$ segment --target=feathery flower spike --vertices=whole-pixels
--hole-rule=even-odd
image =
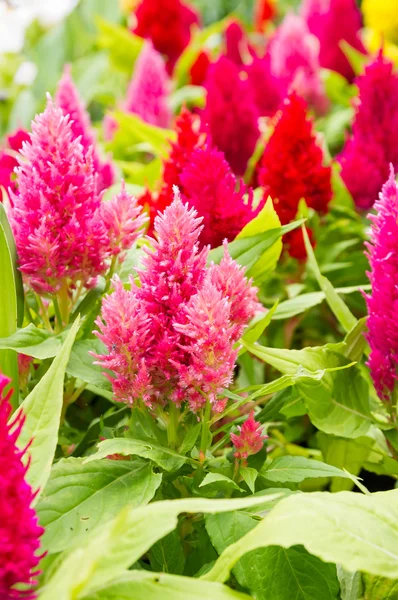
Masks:
[[[368,332],[367,337],[371,350],[368,365],[379,397],[387,401],[391,400],[391,394],[397,381],[398,351],[398,329],[396,315],[398,307],[398,252],[397,248],[398,230],[398,190],[392,166],[390,176],[383,187],[378,199],[375,203],[376,214],[368,216],[372,220],[371,235],[371,242],[367,244],[370,267],[369,277],[372,287],[372,293],[365,296],[368,309]]]
[[[106,230],[100,212],[100,199],[97,194],[91,151],[85,152],[79,140],[74,137],[69,116],[64,116],[61,109],[54,104],[48,95],[47,107],[43,113],[35,117],[29,142],[24,142],[17,170],[18,195],[11,193],[12,208],[10,212],[10,218],[18,251],[20,269],[37,293],[53,293],[59,290],[66,281],[72,287],[78,280],[89,286],[95,281],[96,276],[104,272],[109,243]]]
[[[22,129],[18,129],[13,133],[7,136],[5,145],[0,151],[0,186],[3,186],[6,191],[10,188],[15,194],[17,191],[17,185],[16,185],[14,169],[18,166],[18,162],[15,153],[20,151],[24,141],[28,141],[30,137],[28,132]],[[2,200],[2,195],[0,192],[0,203]]]
[[[98,193],[111,186],[114,182],[115,175],[113,166],[111,161],[102,162],[100,158],[96,146],[96,141],[89,115],[82,100],[71,76],[71,71],[70,66],[65,66],[63,75],[58,84],[55,99],[56,105],[60,107],[64,115],[70,115],[71,127],[75,138],[79,137],[85,153],[92,152],[92,156],[94,171],[98,174],[97,183],[97,189]]]
[[[264,440],[268,437],[262,433],[262,425],[254,419],[254,411],[251,411],[250,415],[242,425],[238,427],[239,434],[230,433],[231,440],[236,449],[234,456],[239,460],[246,462],[248,457],[257,453],[263,448]]]
[[[0,373],[0,529],[0,598],[20,600],[33,600],[36,596],[33,590],[38,573],[37,568],[41,557],[38,553],[40,546],[40,538],[44,531],[39,525],[36,513],[32,506],[35,495],[25,479],[27,468],[22,461],[26,450],[18,450],[16,443],[25,421],[24,414],[20,410],[12,420],[8,422],[11,412],[10,397],[12,392],[6,392],[6,387],[10,384],[10,379]],[[20,591],[17,585],[27,586],[24,591]]]

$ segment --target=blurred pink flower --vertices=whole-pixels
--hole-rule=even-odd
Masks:
[[[397,280],[398,274],[398,253],[397,249],[398,229],[398,189],[395,179],[394,171],[391,167],[390,177],[383,187],[378,200],[375,203],[376,214],[368,215],[372,222],[371,235],[371,241],[367,244],[370,267],[369,277],[372,287],[372,293],[365,296],[369,314],[367,323],[368,329],[367,337],[371,350],[370,357],[368,363],[375,386],[380,398],[391,401],[391,395],[397,380],[398,350],[398,329],[396,316],[398,308]]]
[[[340,43],[344,40],[357,51],[367,54],[360,38],[361,20],[361,15],[355,0],[303,0],[301,14],[306,21],[311,32],[319,39],[320,45],[319,61],[322,67],[336,71],[352,82],[354,75],[353,69],[340,47]]]
[[[23,459],[27,449],[19,450],[16,444],[26,418],[21,411],[8,422],[11,412],[10,398],[12,391],[6,392],[6,388],[10,383],[10,379],[0,373],[0,530],[0,599],[33,600],[36,596],[33,589],[37,582],[36,578],[38,574],[37,568],[41,557],[38,553],[40,546],[40,538],[45,530],[38,525],[38,519],[35,511],[32,506],[35,495],[25,478],[28,466],[24,465]],[[24,591],[17,589],[20,584],[28,588]]]
[[[106,202],[102,202],[101,209],[102,217],[109,236],[109,250],[112,255],[117,255],[130,248],[141,234],[141,230],[148,219],[146,215],[142,212],[142,207],[138,205],[136,198],[127,192],[124,181],[122,181],[121,191]]]
[[[66,66],[63,75],[58,84],[54,102],[61,108],[64,115],[70,115],[71,126],[74,137],[80,136],[80,142],[82,145],[85,153],[92,152],[92,156],[94,171],[98,174],[97,183],[97,191],[100,192],[109,187],[114,183],[115,175],[113,166],[110,160],[105,162],[101,160],[96,147],[96,139],[92,127],[90,118],[88,113],[71,76],[71,71],[70,66]]]

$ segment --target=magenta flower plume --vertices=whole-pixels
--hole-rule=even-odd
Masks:
[[[286,92],[286,85],[274,75],[271,70],[271,58],[268,51],[263,58],[254,54],[251,62],[245,69],[250,86],[254,95],[254,101],[261,116],[273,116],[280,106]]]
[[[73,286],[78,280],[89,286],[105,268],[105,260],[109,244],[106,230],[100,212],[100,199],[97,195],[92,155],[90,151],[85,153],[79,139],[74,137],[69,116],[64,116],[60,108],[54,105],[50,96],[45,111],[36,117],[32,124],[31,141],[23,143],[22,156],[17,169],[18,195],[11,193],[12,207],[10,216],[19,256],[20,269],[37,293],[54,293],[66,283]]]
[[[369,277],[372,287],[372,294],[365,296],[368,309],[368,332],[367,337],[371,350],[368,364],[377,391],[381,399],[389,400],[397,379],[398,351],[398,329],[396,315],[398,304],[397,282],[398,274],[398,253],[397,249],[398,227],[398,188],[395,181],[394,172],[392,167],[390,177],[383,187],[379,197],[375,204],[376,214],[368,216],[372,220],[371,237],[371,242],[367,244],[370,267]]]
[[[134,72],[127,91],[126,100],[124,106],[125,110],[139,115],[146,122],[164,128],[170,127],[171,119],[171,111],[168,105],[169,80],[163,58],[154,48],[150,41],[146,41],[140,54],[135,64]]]
[[[141,234],[140,231],[148,220],[148,217],[143,213],[142,208],[134,197],[127,192],[125,182],[122,181],[121,191],[113,197],[110,201],[101,203],[101,212],[104,224],[107,230],[109,238],[110,252],[113,255],[117,255],[131,247]]]
[[[203,123],[208,126],[212,141],[219,150],[223,151],[228,162],[236,175],[243,175],[249,159],[253,153],[260,133],[258,123],[259,111],[255,103],[252,89],[248,81],[241,79],[239,67],[223,55],[217,62],[210,66],[206,83],[207,91],[207,100],[203,115]]]
[[[323,83],[320,77],[319,50],[319,41],[309,30],[305,21],[299,16],[292,14],[288,14],[276,32],[269,45],[270,63],[272,73],[284,90],[284,95],[293,90],[297,92],[307,103],[312,105],[320,115],[327,111],[328,103]]]
[[[200,237],[200,241],[213,247],[221,245],[224,239],[232,241],[247,223],[255,217],[259,210],[252,210],[252,190],[247,188],[241,181],[238,186],[236,179],[222,153],[208,144],[204,147],[194,150],[180,176],[183,198],[197,211],[199,216],[203,217],[203,229]],[[246,203],[244,198],[245,194],[249,194]]]
[[[70,115],[71,125],[74,137],[79,137],[85,153],[92,152],[92,156],[94,171],[98,174],[97,183],[97,191],[100,192],[109,187],[114,183],[115,175],[113,166],[111,161],[102,162],[100,158],[96,146],[96,141],[92,127],[90,117],[75,85],[71,76],[70,66],[66,66],[62,77],[59,81],[55,97],[55,103],[61,108],[64,115]]]
[[[310,31],[320,40],[320,50],[319,59],[322,67],[336,71],[352,82],[355,73],[340,47],[340,43],[344,40],[356,50],[365,54],[367,54],[359,35],[361,26],[361,15],[355,0],[304,0],[302,5],[301,14],[306,21]]]
[[[246,461],[248,457],[257,453],[263,448],[264,440],[268,437],[262,433],[262,425],[254,419],[254,411],[251,411],[250,415],[244,423],[240,426],[238,426],[239,434],[230,433],[231,440],[236,449],[234,456],[240,460]]]
[[[230,320],[233,325],[232,338],[235,342],[239,339],[245,327],[255,314],[264,310],[257,298],[257,288],[253,287],[252,281],[247,279],[244,274],[244,268],[231,258],[228,249],[228,245],[225,239],[224,244],[224,255],[219,265],[212,264],[209,269],[210,279],[214,286],[221,292],[223,297],[227,299],[230,305]]]
[[[149,316],[136,294],[136,288],[133,280],[131,280],[131,290],[127,291],[120,280],[115,279],[113,293],[105,297],[102,304],[102,318],[98,318],[96,323],[100,331],[95,332],[97,336],[107,347],[109,353],[95,356],[102,366],[117,374],[116,378],[106,374],[112,383],[115,400],[131,404],[140,399],[149,404],[152,392],[151,383],[145,360],[145,349],[151,342]]]
[[[231,382],[236,355],[235,343],[244,327],[251,319],[259,306],[255,297],[256,291],[246,279],[242,270],[232,267],[227,253],[220,265],[207,267],[208,246],[200,249],[198,240],[201,233],[201,220],[193,209],[183,204],[177,191],[173,203],[155,218],[155,240],[144,261],[144,269],[138,271],[139,287],[132,281],[130,290],[125,290],[120,283],[116,283],[116,291],[105,299],[101,318],[97,320],[98,336],[106,345],[109,353],[98,356],[99,363],[113,372],[111,376],[116,399],[129,403],[141,400],[151,407],[172,401],[179,405],[185,402],[196,413],[209,400],[214,411],[220,410],[225,403],[220,391]]]
[[[41,557],[38,553],[40,546],[40,538],[44,531],[39,525],[35,510],[31,506],[35,495],[25,479],[27,469],[22,460],[27,449],[21,451],[17,447],[16,443],[24,423],[24,416],[21,411],[8,423],[11,407],[9,400],[12,392],[5,393],[5,388],[10,384],[10,379],[0,373],[0,530],[0,599],[32,600],[35,596],[33,589],[36,584],[37,568]],[[19,591],[16,587],[21,584],[27,588],[23,591]]]
[[[398,74],[394,71],[392,63],[380,55],[371,64],[367,66],[363,75],[358,78],[359,98],[351,135],[338,159],[342,166],[341,174],[358,207],[366,210],[372,206],[388,176],[390,162],[396,170],[398,166],[398,147],[396,141],[398,134],[398,112],[396,108],[398,100]]]

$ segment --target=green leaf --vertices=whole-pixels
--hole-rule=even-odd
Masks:
[[[346,469],[350,473],[355,476],[359,474],[363,465],[370,453],[374,441],[367,437],[359,438],[353,440],[330,436],[322,432],[318,432],[317,439],[325,461],[329,464],[337,467]],[[336,478],[332,481],[330,490],[333,492],[352,489],[353,483],[345,479]]]
[[[340,590],[341,600],[360,600],[363,596],[363,590],[361,574],[360,572],[351,572],[344,569],[341,565],[337,565],[337,573],[340,585]]]
[[[281,227],[281,222],[273,206],[272,200],[269,196],[264,206],[255,218],[246,225],[235,239],[242,239],[255,236],[266,231]],[[257,283],[262,282],[274,271],[282,251],[282,241],[280,237],[271,247],[264,251],[256,263],[251,266],[246,275],[252,277]]]
[[[398,596],[398,580],[393,580],[378,576],[374,576],[364,573],[363,577],[363,581],[365,589],[364,600],[397,600]]]
[[[326,564],[310,554],[302,547],[284,548],[273,546],[253,551],[242,557],[234,569],[234,574],[239,584],[246,589],[258,600],[330,600],[336,600],[339,589],[335,565]],[[206,528],[219,555],[230,545],[236,542],[255,527],[258,522],[246,514],[238,512],[206,516]]]
[[[98,42],[99,47],[109,50],[111,60],[115,67],[131,75],[136,60],[142,48],[144,42],[143,38],[137,36],[124,26],[107,22],[96,14],[95,21],[99,31]]]
[[[102,441],[98,445],[98,452],[85,459],[85,464],[95,460],[101,459],[111,454],[121,454],[127,456],[134,455],[151,460],[164,469],[168,471],[177,471],[189,459],[178,453],[151,440],[145,441],[137,439],[125,438],[115,438]]]
[[[265,466],[261,471],[261,475],[266,479],[273,482],[300,482],[308,478],[329,477],[341,477],[350,479],[350,476],[342,470],[338,468],[319,461],[310,459],[300,456],[282,456],[273,460],[270,464]]]
[[[324,292],[310,292],[308,293],[299,295],[289,299],[279,304],[273,318],[277,320],[287,319],[302,313],[311,308],[321,303],[325,300],[326,296]],[[339,294],[350,294],[368,288],[365,284],[364,286],[353,286],[340,288],[336,288],[335,291]]]
[[[276,311],[278,306],[278,302],[276,302],[266,313],[262,313],[258,315],[251,321],[244,334],[242,339],[250,343],[255,343],[263,333],[270,323]],[[239,352],[239,356],[246,352],[248,350],[244,347],[242,347]]]
[[[185,555],[181,539],[178,531],[174,530],[163,538],[154,544],[150,551],[149,556],[150,561],[153,571],[159,571],[179,575],[183,573],[185,564]]]
[[[118,128],[112,141],[108,143],[109,149],[114,152],[116,157],[124,158],[135,151],[135,146],[139,143],[145,143],[154,154],[159,157],[166,157],[169,151],[169,142],[175,139],[175,132],[171,130],[161,128],[144,122],[139,116],[132,113],[127,113],[118,110],[111,114],[118,123]]]
[[[25,457],[27,461],[29,457],[31,461],[26,476],[27,481],[33,489],[42,491],[49,477],[58,439],[58,431],[63,403],[64,377],[72,346],[79,327],[79,319],[77,319],[72,326],[60,351],[46,373],[21,405],[19,410],[27,417],[17,443],[20,448],[25,448],[30,441],[31,443]]]
[[[82,459],[70,458],[59,461],[54,467],[37,507],[40,524],[46,529],[42,539],[43,549],[51,554],[64,550],[82,539],[96,527],[105,523],[116,516],[125,505],[136,507],[147,504],[153,497],[161,482],[162,475],[153,473],[150,464],[142,460],[129,461],[109,460],[95,461],[88,464],[82,463]]]
[[[8,337],[16,331],[18,319],[18,291],[18,283],[20,276],[16,270],[16,258],[15,247],[3,205],[0,202],[0,271],[1,275],[0,294],[0,337]],[[1,372],[12,380],[11,384],[13,389],[12,404],[15,409],[18,405],[19,391],[17,353],[13,350],[6,349],[0,351],[0,368]]]
[[[356,76],[361,75],[366,65],[369,61],[368,55],[358,51],[345,40],[343,38],[339,43],[340,48],[346,57],[352,68]]]
[[[84,437],[76,447],[71,455],[76,457],[80,456],[93,444],[98,441],[101,432],[104,427],[114,427],[118,426],[122,419],[128,415],[131,409],[125,405],[121,408],[116,409],[111,409],[108,414],[103,415],[99,418],[92,421]]]
[[[89,353],[104,354],[105,347],[101,341],[96,338],[90,339],[78,340],[73,346],[68,364],[66,370],[67,374],[102,389],[111,390],[111,383],[103,374],[105,369],[99,365],[93,363],[97,360]]]
[[[319,285],[325,296],[330,308],[335,316],[347,333],[356,325],[357,320],[344,302],[340,297],[328,279],[320,273],[313,249],[308,236],[305,226],[302,226],[303,236],[308,258],[308,262],[314,272]]]
[[[281,236],[298,227],[305,221],[303,219],[281,227],[270,229],[262,233],[253,236],[236,239],[228,244],[228,249],[231,257],[241,265],[247,267],[248,270],[255,265],[263,254],[276,243],[280,240]],[[224,255],[224,248],[221,246],[210,251],[208,259],[209,262],[219,263]]]
[[[206,474],[203,480],[199,485],[199,488],[206,488],[203,492],[207,495],[208,492],[218,493],[222,490],[226,491],[235,489],[240,490],[240,488],[235,481],[224,475],[219,473],[210,472]]]
[[[5,237],[12,262],[17,306],[17,325],[21,327],[24,316],[24,292],[22,278],[21,274],[17,266],[18,264],[18,260],[17,251],[13,234],[5,210],[4,205],[0,203],[0,227],[3,231]],[[6,194],[3,187],[2,189],[3,195],[3,201]]]
[[[205,88],[201,86],[191,85],[186,85],[176,90],[170,97],[169,100],[169,104],[174,114],[178,113],[183,105],[190,107],[196,107],[203,108],[205,103],[206,92]]]
[[[187,499],[157,502],[131,510],[128,506],[113,520],[91,534],[89,539],[72,551],[64,555],[61,564],[39,596],[40,600],[74,600],[89,594],[124,573],[125,569],[132,565],[160,539],[175,529],[179,513],[183,512],[194,513],[212,513],[243,509],[274,501],[279,494],[272,494],[264,497],[258,496],[248,498],[231,500]]]
[[[255,493],[255,482],[257,478],[259,472],[255,469],[250,467],[243,467],[240,469],[240,473],[243,479],[252,493]]]
[[[132,570],[127,573],[109,585],[88,596],[84,596],[85,600],[201,600],[250,600],[249,596],[234,590],[224,585],[216,583],[201,581],[197,579],[166,574]]]
[[[351,492],[342,492],[335,494],[324,492],[302,493],[282,499],[255,528],[237,542],[228,547],[219,558],[211,570],[201,578],[208,580],[223,582],[229,577],[230,570],[243,555],[257,548],[271,546],[280,546],[287,548],[297,545],[303,545],[308,552],[318,557],[325,562],[338,563],[351,572],[358,570],[394,579],[398,577],[398,489],[369,495],[362,495]]]
[[[62,346],[62,342],[65,335],[55,335],[48,331],[37,327],[31,323],[26,328],[19,329],[9,336],[0,339],[0,348],[12,349],[16,351],[41,360],[56,356]]]

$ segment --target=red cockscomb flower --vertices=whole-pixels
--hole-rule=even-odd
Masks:
[[[5,388],[10,384],[10,379],[0,373],[0,526],[0,598],[10,600],[31,600],[36,597],[33,588],[36,583],[37,569],[41,556],[37,554],[40,548],[40,538],[44,531],[39,525],[36,513],[32,506],[35,495],[31,488],[25,479],[27,468],[23,461],[26,450],[19,450],[16,443],[23,426],[25,418],[21,411],[8,423],[11,412],[10,397],[12,392],[5,393]],[[18,584],[26,587],[23,591],[18,589]]]
[[[295,94],[291,94],[286,100],[276,123],[274,131],[265,149],[259,168],[259,183],[263,188],[265,197],[269,196],[273,199],[275,208],[283,225],[293,220],[296,216],[300,200],[304,198],[308,206],[320,213],[325,213],[332,196],[331,177],[331,167],[323,165],[324,157],[321,149],[317,144],[311,120],[306,116],[306,102]]]
[[[196,24],[199,24],[199,17],[195,10],[180,0],[141,0],[135,11],[136,23],[134,33],[141,37],[150,39],[156,50],[167,57],[167,65],[169,73],[171,73],[177,59],[189,43],[191,35],[191,27]]]
[[[180,176],[182,197],[198,212],[198,216],[203,217],[203,228],[200,238],[201,243],[216,247],[221,245],[224,239],[232,241],[247,223],[255,217],[259,210],[252,211],[252,192],[241,182],[237,186],[237,181],[222,153],[208,144],[204,147],[194,150]],[[245,202],[245,193],[248,197]]]
[[[190,68],[189,74],[190,78],[190,82],[192,85],[196,85],[200,86],[204,84],[206,80],[209,67],[211,63],[209,54],[205,51],[201,50]]]
[[[254,150],[260,134],[258,124],[259,112],[255,102],[252,90],[248,81],[241,78],[240,70],[234,63],[223,55],[219,60],[210,67],[207,82],[207,100],[203,115],[203,123],[208,127],[213,143],[223,152],[232,169],[236,175],[243,175],[246,169],[248,161]]]

